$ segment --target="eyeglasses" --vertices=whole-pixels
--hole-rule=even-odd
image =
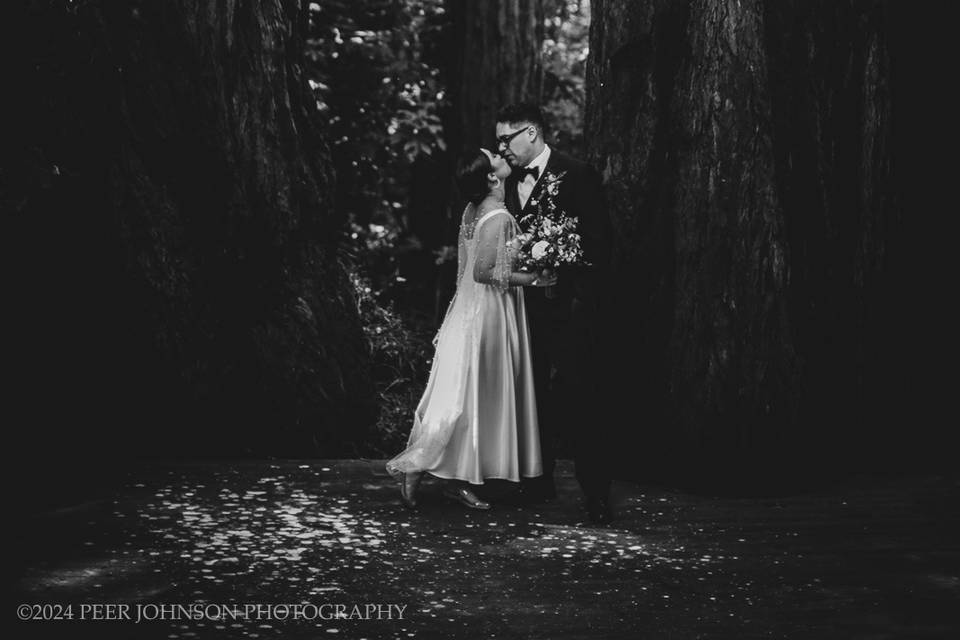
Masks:
[[[528,125],[516,131],[509,134],[505,134],[496,138],[497,148],[501,146],[505,148],[508,147],[512,140],[521,133],[527,130],[530,125]]]

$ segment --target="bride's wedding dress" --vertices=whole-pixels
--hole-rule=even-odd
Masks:
[[[495,209],[478,216],[476,208],[469,204],[463,215],[459,236],[457,289],[435,341],[436,349],[427,386],[416,410],[407,448],[386,464],[391,475],[424,471],[441,478],[463,480],[480,485],[484,479],[518,480],[541,475],[542,470],[528,326],[521,287],[507,287],[515,256],[510,242],[519,232],[515,218],[505,209]],[[487,274],[492,284],[475,281],[474,274],[478,255],[482,256],[481,267],[493,263],[492,273]],[[482,234],[496,242],[478,242],[483,225],[497,225]]]

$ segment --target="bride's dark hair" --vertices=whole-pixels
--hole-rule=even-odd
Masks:
[[[492,170],[492,166],[486,153],[480,151],[464,155],[458,163],[456,174],[457,185],[462,195],[474,205],[478,205],[489,192],[489,187],[487,176]]]

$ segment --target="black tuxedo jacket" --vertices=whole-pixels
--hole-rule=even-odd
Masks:
[[[506,205],[524,231],[528,230],[523,218],[531,213],[537,213],[536,209],[543,197],[544,179],[545,174],[563,175],[558,189],[557,204],[568,216],[577,217],[584,258],[591,265],[583,267],[560,267],[554,299],[546,298],[543,288],[529,287],[525,288],[525,301],[537,315],[547,314],[561,321],[574,309],[594,311],[603,293],[603,288],[609,280],[611,231],[600,175],[589,165],[551,147],[551,152],[547,164],[538,179],[525,206],[521,208],[517,186],[519,181],[513,174],[506,179],[505,190]]]

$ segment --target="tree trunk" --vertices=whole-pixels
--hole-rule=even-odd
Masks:
[[[850,434],[849,421],[860,406],[873,342],[857,329],[877,329],[880,318],[873,305],[889,292],[883,259],[896,217],[890,177],[890,101],[881,5],[739,0],[645,1],[593,0],[586,127],[591,159],[605,174],[616,239],[615,260],[620,292],[618,337],[627,342],[619,351],[639,373],[619,394],[636,402],[639,386],[648,423],[637,428],[637,448],[659,450],[672,442],[691,462],[696,451],[716,461],[735,453],[741,460],[780,462],[773,452],[794,452],[800,443],[824,450],[837,444],[835,428]]]
[[[889,330],[895,314],[903,264],[890,263],[891,255],[901,254],[899,200],[893,166],[891,73],[887,9],[881,3],[826,2],[769,2],[765,10],[766,42],[770,70],[776,168],[791,250],[790,315],[798,320],[794,341],[804,357],[804,398],[801,421],[819,441],[870,453],[883,435],[884,417],[891,409],[884,386],[902,340],[890,338]]]
[[[454,64],[450,80],[451,101],[455,110],[453,127],[447,129],[452,137],[450,147],[456,157],[463,152],[492,144],[496,112],[507,104],[524,100],[539,101],[542,89],[543,71],[540,57],[543,38],[543,23],[544,13],[542,0],[493,0],[482,2],[468,2],[454,0],[448,4],[454,26],[453,40],[459,47],[459,54]]]
[[[39,302],[51,315],[37,340],[66,361],[53,367],[76,387],[76,419],[88,412],[123,434],[129,447],[147,452],[266,453],[331,456],[348,450],[342,442],[359,442],[375,417],[367,346],[362,334],[351,285],[336,252],[340,223],[331,214],[332,175],[326,143],[319,137],[311,95],[301,71],[305,15],[299,1],[207,3],[199,0],[124,2],[104,1],[83,3],[37,3],[27,24],[32,30],[28,96],[23,143],[50,187],[25,184],[20,231],[36,246],[22,248],[22,258],[41,267],[40,282],[56,302]],[[59,230],[74,236],[54,253],[33,250],[57,245]],[[41,229],[37,217],[60,224],[58,229]]]

